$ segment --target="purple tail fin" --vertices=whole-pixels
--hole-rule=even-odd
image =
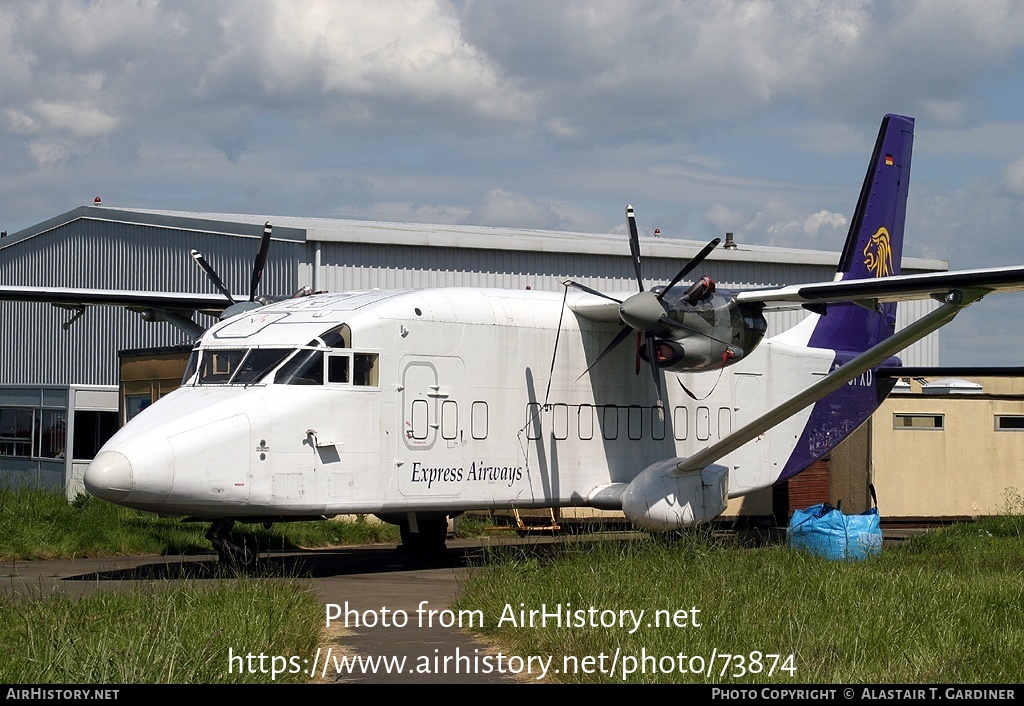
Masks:
[[[900,271],[909,180],[914,122],[912,118],[887,114],[883,121],[837,272],[837,279],[849,280],[898,275]],[[880,380],[873,370],[815,403],[803,432],[778,479],[786,480],[826,454],[867,419],[891,390],[896,379]],[[832,370],[891,335],[895,331],[896,305],[888,302],[873,309],[849,304],[829,304],[823,316],[819,316],[809,340],[808,346],[835,350]]]
[[[914,122],[912,118],[886,114],[881,126],[837,272],[837,279],[847,280],[899,275],[902,255],[905,217],[910,175]],[[819,320],[809,341],[809,346],[844,351],[863,351],[891,335],[895,329],[896,303],[886,303],[871,311],[861,306],[852,304],[831,305]]]

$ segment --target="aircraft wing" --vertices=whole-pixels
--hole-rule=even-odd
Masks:
[[[983,294],[996,291],[1005,292],[1024,291],[1024,266],[996,268],[904,275],[867,279],[841,280],[830,282],[787,286],[775,289],[741,291],[735,294],[736,301],[742,303],[762,303],[766,305],[818,304],[865,301],[886,302],[941,297],[953,289],[974,290]]]
[[[121,306],[133,309],[155,309],[175,311],[197,311],[214,315],[221,313],[229,304],[224,296],[217,294],[190,294],[170,292],[155,292],[74,288],[61,288],[0,285],[0,300],[47,303],[69,306],[85,306],[102,305]]]

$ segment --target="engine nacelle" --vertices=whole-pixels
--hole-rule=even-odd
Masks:
[[[727,506],[729,470],[724,466],[712,464],[699,471],[675,475],[675,467],[682,459],[677,458],[658,462],[648,467],[627,486],[621,497],[622,510],[628,520],[638,527],[657,532],[663,532],[692,526],[713,520],[724,512]]]
[[[714,370],[736,363],[751,353],[763,338],[768,328],[760,307],[737,304],[728,293],[724,295],[713,290],[694,303],[689,291],[678,293],[674,288],[664,299],[666,317],[679,323],[675,326],[666,325],[658,332],[655,347],[658,367],[683,372]],[[648,361],[647,347],[641,347],[640,356]]]

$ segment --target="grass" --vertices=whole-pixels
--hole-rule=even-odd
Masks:
[[[0,559],[41,559],[127,555],[208,553],[212,548],[205,535],[210,523],[190,523],[124,508],[83,494],[70,504],[61,493],[45,490],[0,488]],[[354,521],[278,523],[267,530],[258,525],[236,525],[237,529],[254,536],[261,550],[311,548],[398,541],[398,530],[393,526],[358,518]]]
[[[323,605],[312,592],[293,580],[232,579],[201,587],[195,582],[159,584],[128,591],[101,591],[76,599],[63,594],[47,596],[18,596],[0,593],[0,643],[5,647],[5,658],[0,661],[0,684],[276,683],[305,682],[308,676],[297,671],[303,662],[265,660],[261,671],[258,661],[229,660],[229,655],[278,655],[312,660],[323,630]]]
[[[834,562],[775,546],[754,550],[698,530],[675,538],[568,546],[548,557],[503,548],[467,580],[457,607],[481,609],[488,620],[482,633],[500,644],[506,653],[553,656],[552,672],[569,662],[570,668],[548,678],[561,682],[836,683],[1022,683],[1024,666],[1017,657],[1024,648],[1024,517],[993,518],[954,526],[916,538],[865,562]],[[642,626],[632,634],[622,627],[533,627],[497,621],[510,605],[518,614],[521,605],[527,610],[569,604],[576,609],[645,611]],[[616,672],[596,670],[589,674],[573,665],[573,659],[604,655],[608,667],[619,654]],[[652,627],[656,610],[687,612],[686,626]],[[682,673],[680,667],[705,667],[704,674]],[[772,659],[766,655],[782,655],[769,675]]]

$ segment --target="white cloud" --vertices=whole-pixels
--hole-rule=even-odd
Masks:
[[[33,103],[32,108],[49,127],[61,132],[67,132],[75,136],[88,138],[100,136],[111,133],[117,126],[118,122],[116,118],[92,106],[63,102],[37,101]]]
[[[704,213],[704,220],[712,230],[720,232],[733,231],[745,224],[747,220],[742,214],[735,210],[731,209],[720,203],[715,203]]]
[[[485,193],[467,219],[470,223],[483,225],[546,229],[566,229],[565,219],[560,215],[556,206],[548,200],[533,198],[499,189],[491,189]]]
[[[212,101],[225,94],[244,100],[236,86],[256,88],[263,99],[297,101],[302,104],[329,105],[337,98],[377,108],[366,117],[395,123],[400,116],[413,123],[417,116],[402,113],[402,105],[447,113],[462,111],[492,119],[523,120],[531,111],[528,98],[500,74],[497,68],[485,55],[462,38],[457,17],[447,3],[430,0],[392,4],[358,1],[340,3],[327,0],[265,0],[255,12],[249,3],[239,4],[221,18],[222,48],[199,76],[197,94]],[[347,112],[335,113],[343,119]]]
[[[1016,196],[1024,198],[1024,156],[1022,156],[1007,166],[1004,172],[1005,186],[1010,193]]]

